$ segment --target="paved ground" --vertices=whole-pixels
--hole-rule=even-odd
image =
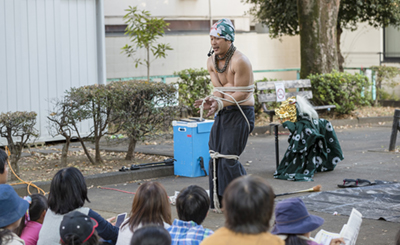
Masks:
[[[388,148],[391,129],[391,125],[342,129],[335,129],[346,159],[339,164],[333,172],[317,173],[313,182],[293,182],[273,179],[272,176],[275,169],[274,137],[269,135],[260,135],[250,137],[246,150],[241,157],[241,161],[245,166],[249,174],[255,174],[267,179],[274,189],[275,193],[279,193],[310,188],[318,184],[322,185],[323,190],[335,190],[344,178],[360,178],[374,180],[398,181],[400,177],[399,172],[400,154],[383,152]],[[129,212],[132,204],[133,195],[116,191],[93,188],[88,191],[91,202],[86,205],[101,213],[105,217],[110,217],[122,212]],[[364,219],[359,236],[357,244],[394,244],[395,233],[400,229],[400,224],[378,220]],[[192,184],[196,184],[208,190],[208,181],[206,177],[190,178],[170,176],[156,179],[164,185],[169,195],[173,195],[175,191]],[[335,216],[331,214],[311,212],[324,218],[325,222],[323,229],[334,232],[339,232],[342,226],[347,222],[348,216]],[[203,225],[214,230],[224,225],[224,216],[210,212]],[[161,146],[139,146],[137,150],[140,151],[157,153],[157,149],[163,152],[172,153],[173,145],[163,145]],[[105,186],[127,191],[135,192],[138,186],[138,182],[133,183],[124,183]],[[287,136],[283,135],[280,138],[280,155],[282,156],[287,146]],[[174,206],[172,206],[173,218],[177,217]],[[278,200],[289,197],[288,196],[278,198]]]

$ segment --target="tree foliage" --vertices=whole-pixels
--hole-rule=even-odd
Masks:
[[[353,30],[353,31],[357,29],[357,24],[361,22],[365,22],[374,27],[386,27],[389,25],[400,25],[400,0],[341,0],[338,16],[338,25],[342,28]],[[244,0],[245,2],[255,4],[250,10],[250,13],[255,17],[257,21],[269,27],[270,31],[270,36],[273,38],[281,37],[283,35],[291,35],[291,36],[299,34],[299,22],[297,4],[297,0],[288,0],[284,1],[276,0]]]
[[[134,150],[138,141],[142,141],[147,137],[154,135],[166,124],[170,125],[175,116],[179,110],[173,105],[176,104],[176,89],[171,85],[159,82],[137,81],[127,81],[123,82],[118,82],[110,83],[109,85],[115,91],[114,95],[119,99],[114,108],[114,116],[118,118],[116,123],[121,125],[122,130],[129,137],[129,145],[126,160],[132,160],[134,157]]]
[[[18,162],[21,156],[22,151],[28,140],[38,136],[38,132],[35,128],[37,114],[34,112],[24,112],[18,111],[16,112],[9,112],[0,114],[0,136],[6,138],[11,153],[10,160],[11,165],[17,175],[19,174],[19,169]],[[16,179],[13,175],[11,179]]]
[[[185,107],[188,111],[189,116],[199,116],[199,113],[194,106],[194,102],[198,99],[204,98],[207,96],[211,95],[212,91],[211,79],[210,79],[208,71],[202,68],[200,69],[186,69],[178,72],[174,72],[174,75],[179,75],[179,79],[178,79],[177,83],[179,87],[178,91],[179,93],[179,102],[180,106]]]
[[[156,43],[157,40],[164,35],[165,31],[169,24],[165,22],[162,18],[151,17],[150,12],[143,10],[139,10],[135,7],[129,6],[126,14],[123,18],[127,26],[124,34],[129,36],[132,45],[126,44],[122,49],[125,54],[129,57],[135,55],[137,50],[144,48],[146,51],[146,59],[135,58],[134,60],[136,69],[140,65],[145,65],[147,68],[147,76],[149,81],[150,73],[150,64],[153,60],[150,60],[150,52],[156,59],[160,58],[164,58],[167,56],[166,51],[172,49],[169,44],[160,43]]]
[[[341,53],[340,46],[340,39],[344,28],[353,31],[357,29],[357,24],[361,22],[366,22],[371,26],[376,27],[386,27],[390,25],[396,26],[400,25],[400,0],[341,0],[340,3],[337,21],[337,44],[338,60],[339,70],[343,70],[344,59]],[[269,27],[271,38],[279,38],[284,35],[294,36],[300,33],[298,10],[298,0],[287,0],[283,1],[277,0],[242,0],[245,2],[255,4],[249,11],[255,17],[257,21]]]

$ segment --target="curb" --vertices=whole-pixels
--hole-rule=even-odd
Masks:
[[[86,185],[89,187],[93,185],[95,187],[105,185],[117,184],[135,180],[156,178],[169,176],[174,175],[174,170],[173,166],[161,166],[163,167],[158,167],[142,169],[138,170],[123,172],[114,172],[85,176]],[[24,196],[29,195],[26,184],[13,186],[13,187],[19,196]],[[49,192],[50,186],[51,181],[45,181],[41,182],[35,182],[34,184],[41,188],[46,192]],[[32,193],[36,193],[36,189],[32,187],[30,189]]]

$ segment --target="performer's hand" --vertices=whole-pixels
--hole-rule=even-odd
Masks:
[[[206,117],[212,116],[218,109],[218,102],[215,100],[211,98],[210,97],[210,101],[211,103],[210,108],[208,114],[207,113]]]
[[[331,240],[330,245],[336,245],[345,244],[345,242],[343,238],[335,238]]]
[[[204,110],[209,110],[211,108],[212,102],[211,103],[210,98],[206,98],[205,101],[204,106],[203,104]],[[200,107],[203,102],[202,98],[201,100],[196,100],[194,104],[195,107],[198,108]]]

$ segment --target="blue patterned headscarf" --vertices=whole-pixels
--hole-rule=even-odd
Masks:
[[[232,22],[228,19],[225,18],[220,20],[213,25],[210,30],[210,36],[212,36],[227,39],[225,40],[231,41],[233,42],[235,38],[235,30]]]

